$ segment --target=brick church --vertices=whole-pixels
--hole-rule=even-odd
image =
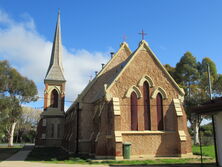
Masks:
[[[57,23],[52,51],[49,67],[44,81],[45,85],[45,92],[44,111],[41,116],[37,131],[36,146],[60,146],[69,152],[94,156],[96,158],[112,158],[121,159],[123,156],[123,143],[131,143],[131,156],[136,157],[173,156],[188,156],[192,154],[190,136],[187,129],[187,123],[186,114],[183,107],[184,92],[173,79],[150,48],[147,42],[143,40],[139,43],[138,48],[132,52],[126,42],[121,43],[119,50],[113,54],[109,61],[88,84],[66,112],[64,112],[65,82],[62,63],[62,48],[60,26],[60,15],[58,15]]]

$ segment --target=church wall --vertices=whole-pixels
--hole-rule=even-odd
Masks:
[[[176,132],[168,132],[164,133],[158,132],[151,131],[153,132],[137,133],[139,134],[135,133],[133,135],[129,135],[130,132],[123,132],[122,136],[123,140],[131,143],[131,155],[134,156],[142,155],[154,157],[152,156],[170,156],[168,155],[174,156],[172,155],[177,156],[179,151],[178,149],[178,145],[175,143],[178,143],[177,138],[178,140]]]
[[[108,80],[113,77],[113,71],[114,71],[116,66],[117,66],[123,61],[130,55],[130,52],[126,49],[121,49],[118,54],[119,55],[114,56],[112,60],[103,72],[103,74],[99,76],[98,76],[97,80],[93,85],[88,91],[81,101],[80,106],[81,111],[80,114],[80,125],[79,142],[79,146],[80,152],[85,153],[90,153],[98,152],[96,153],[106,155],[108,150],[113,150],[114,146],[110,148],[113,139],[110,139],[109,135],[107,138],[107,121],[104,122],[104,120],[107,120],[106,116],[108,112],[107,110],[108,106],[105,101],[101,100],[98,102],[94,102],[103,97],[99,95],[103,93],[104,89],[104,85],[107,81]],[[105,106],[102,110],[102,114],[99,118],[95,119],[100,111],[100,109],[104,104]],[[104,150],[104,144],[108,141],[110,144],[106,146],[109,147],[106,151],[102,151],[103,148]],[[99,131],[101,135],[97,135]],[[108,152],[112,152],[113,151],[108,151]],[[96,139],[97,137],[97,141],[95,141]]]
[[[98,124],[98,127],[96,126],[93,127],[97,128],[95,127],[99,128],[97,130],[99,133],[98,137],[97,135],[96,137],[94,141],[95,141],[95,153],[96,157],[101,156],[107,156],[111,157],[114,156],[115,148],[114,133],[114,129],[113,114],[112,103],[103,101],[102,103],[104,106],[105,107],[101,110],[101,114],[97,120],[95,118],[95,121],[99,121],[94,123]],[[105,102],[105,106],[104,104]]]
[[[172,102],[173,99],[179,99],[179,93],[176,87],[172,83],[172,82],[168,77],[161,69],[158,64],[146,50],[141,50],[134,58],[109,91],[112,97],[120,97],[121,122],[121,131],[131,131],[130,122],[131,122],[130,105],[130,98],[126,98],[126,92],[131,86],[136,85],[142,93],[143,91],[142,87],[138,87],[138,83],[143,76],[145,74],[151,77],[155,85],[155,86],[149,89],[151,96],[155,89],[159,86],[166,91],[167,98],[163,100],[163,105],[164,127],[164,131],[177,131],[177,118],[175,112],[173,108],[174,106]],[[166,145],[171,145],[171,141],[179,144],[176,144],[176,147],[171,154],[175,154],[176,150],[179,155],[179,152],[184,153],[191,152],[191,147],[189,144],[190,138],[189,134],[187,130],[185,112],[183,111],[184,117],[181,118],[183,122],[182,128],[185,132],[187,136],[187,142],[184,142],[185,148],[180,149],[179,139],[178,134],[172,135],[171,137],[166,135],[157,137],[160,142],[166,142],[162,139],[167,136],[169,140],[165,140],[170,143],[160,143]],[[156,119],[156,99],[152,97],[150,101],[151,107],[151,130],[155,131],[157,130]],[[138,98],[138,116],[139,120],[138,125],[139,131],[144,131],[144,125],[142,113],[143,113],[143,98]],[[134,135],[123,135],[123,142],[131,142],[136,144],[136,146],[132,146],[133,148],[138,146]],[[153,138],[152,135],[145,135],[141,141],[145,141],[144,139],[149,137]],[[157,152],[156,155],[161,154],[167,154],[167,152]],[[134,149],[133,154],[137,154]],[[141,154],[145,153],[142,150],[140,153]],[[140,143],[141,145],[146,144],[144,143]],[[157,149],[155,148],[153,151]],[[148,143],[147,146],[148,149]]]
[[[176,130],[174,126],[175,122],[175,113],[170,109],[173,107],[172,100],[174,98],[178,98],[178,93],[176,89],[170,82],[171,82],[162,71],[151,57],[146,51],[140,51],[128,67],[122,74],[118,81],[118,83],[113,86],[110,91],[113,97],[123,97],[120,100],[121,115],[121,119],[122,123],[121,124],[122,130],[130,130],[130,119],[131,121],[130,114],[130,98],[125,97],[127,90],[133,85],[138,86],[138,82],[143,76],[145,74],[151,77],[156,87],[150,89],[150,97],[158,85],[167,91],[168,98],[163,101],[165,122],[164,121],[165,130]],[[156,121],[156,99],[150,99],[151,107],[151,120],[154,124],[151,126],[154,131],[156,127],[155,123]],[[139,114],[143,113],[143,98],[138,99],[139,106],[138,111],[142,111]],[[143,126],[140,124],[140,130],[143,130]],[[143,92],[143,88],[139,87],[141,92]],[[141,114],[138,116],[142,118]],[[143,125],[143,119],[141,123]],[[138,69],[138,65],[140,66]]]
[[[66,113],[65,123],[64,128],[64,134],[62,143],[62,147],[69,151],[70,152],[74,152],[75,154],[76,150],[76,143],[77,127],[77,119],[76,112],[73,108],[69,113]]]

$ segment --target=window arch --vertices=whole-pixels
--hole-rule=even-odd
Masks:
[[[156,105],[157,109],[157,130],[164,130],[163,123],[163,99],[161,93],[158,93],[156,98],[156,102],[157,106]]]
[[[147,75],[143,75],[143,76],[138,83],[138,86],[143,86],[143,85],[145,81],[148,82],[149,86],[150,87],[154,87],[155,85],[151,77]]]
[[[51,93],[50,106],[50,107],[57,108],[58,106],[58,93],[55,88]]]
[[[158,93],[160,93],[163,99],[167,99],[168,97],[166,91],[161,87],[157,87],[152,94],[151,98],[156,98]]]
[[[145,81],[143,85],[143,89],[144,105],[144,129],[147,130],[151,130],[151,126],[150,111],[150,99],[149,86],[148,82]]]
[[[137,97],[140,98],[142,97],[142,94],[140,90],[137,86],[134,85],[130,87],[127,91],[125,97],[129,97],[128,98],[131,96],[132,92],[136,93]]]
[[[131,102],[131,130],[138,130],[138,122],[137,107],[137,96],[135,92],[133,91],[131,94],[130,98]]]

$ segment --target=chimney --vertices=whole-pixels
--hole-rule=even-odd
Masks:
[[[100,64],[102,65],[102,69],[103,69],[105,64],[104,63]]]
[[[114,52],[110,52],[111,58],[112,58],[115,53]]]
[[[95,75],[97,76],[98,72],[99,71],[95,71]]]

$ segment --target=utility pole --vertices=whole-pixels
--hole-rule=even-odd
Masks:
[[[216,165],[219,166],[217,152],[217,148],[216,135],[215,124],[214,115],[212,115],[212,122],[213,128],[214,142],[215,153],[216,161]],[[209,64],[207,64],[208,78],[209,92],[209,96],[211,101],[212,99],[212,92],[211,79],[210,68]]]

